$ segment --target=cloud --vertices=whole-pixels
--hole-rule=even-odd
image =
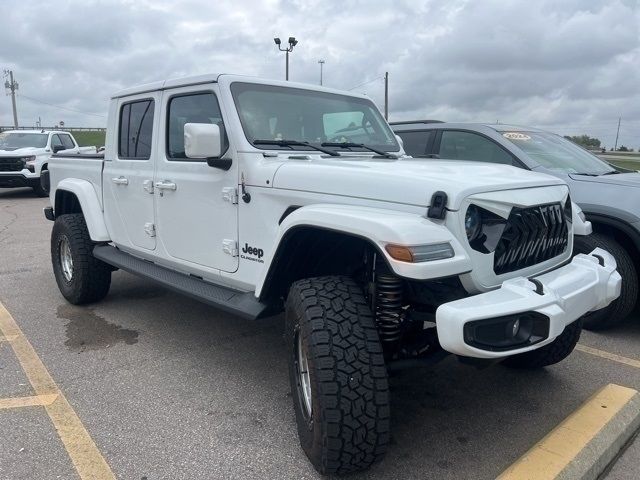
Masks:
[[[612,145],[619,115],[623,117],[620,142],[640,148],[640,30],[640,7],[635,0],[498,1],[438,0],[425,1],[337,0],[217,0],[154,1],[146,0],[51,2],[5,0],[0,28],[0,66],[12,69],[20,83],[19,113],[22,124],[33,124],[39,115],[47,125],[63,119],[67,125],[104,126],[105,118],[75,113],[38,103],[32,99],[87,113],[105,115],[110,94],[122,88],[159,79],[209,72],[231,72],[277,78],[284,77],[284,55],[276,50],[272,37],[296,36],[300,42],[291,55],[291,79],[316,84],[319,79],[318,59],[324,59],[325,85],[367,93],[379,106],[383,106],[383,72],[390,72],[390,119],[437,118],[453,121],[496,121],[538,126],[566,134],[586,133],[600,137],[607,145]],[[10,102],[7,97],[0,109],[0,124],[11,124]]]

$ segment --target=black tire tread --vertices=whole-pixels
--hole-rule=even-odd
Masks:
[[[624,320],[634,309],[637,301],[638,291],[638,275],[632,259],[628,252],[612,237],[599,233],[594,233],[587,236],[575,236],[574,253],[589,253],[598,247],[602,248],[612,254],[616,260],[618,271],[622,277],[621,295],[605,308],[586,314],[583,319],[584,329],[596,331],[612,328]]]
[[[92,253],[95,243],[91,240],[83,214],[65,214],[56,218],[52,232],[51,253],[55,276],[61,291],[67,300],[73,304],[84,304],[98,301],[104,298],[109,291],[111,280],[111,266],[95,258]],[[59,255],[57,239],[60,234],[66,235],[69,239],[74,265],[72,288],[67,288],[60,283],[65,281],[60,270]]]
[[[301,333],[308,336],[309,348],[308,353],[311,371],[316,373],[316,381],[312,380],[313,388],[317,388],[320,408],[320,419],[314,410],[314,428],[320,427],[322,431],[322,445],[305,445],[301,438],[302,447],[316,469],[323,474],[345,474],[365,469],[383,457],[389,440],[390,414],[388,379],[383,353],[373,315],[360,287],[351,278],[338,276],[327,276],[296,281],[292,286],[287,301],[287,331],[290,336],[294,330],[291,324],[296,316],[300,322]],[[307,428],[306,424],[301,426],[298,417],[298,428]],[[295,339],[290,337],[289,347]]]
[[[536,369],[558,363],[567,357],[574,349],[580,338],[582,327],[582,319],[578,319],[564,328],[566,329],[551,343],[536,350],[508,357],[503,363],[508,366],[515,368]]]

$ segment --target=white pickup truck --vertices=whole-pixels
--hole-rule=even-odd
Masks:
[[[59,130],[11,130],[0,132],[0,188],[27,187],[32,187],[38,196],[47,196],[46,182],[41,183],[41,176],[47,171],[50,156],[54,153],[62,152],[66,154],[80,154],[96,152],[96,147],[80,147],[71,133]]]
[[[54,222],[51,240],[52,269],[62,295],[73,304],[98,301],[108,294],[113,269],[128,271],[247,319],[256,319],[285,310],[285,328],[292,393],[301,446],[316,469],[323,473],[346,473],[366,468],[382,456],[389,441],[390,405],[387,371],[394,366],[433,361],[451,352],[466,361],[504,361],[512,367],[531,368],[554,364],[572,352],[581,332],[581,316],[604,307],[619,295],[621,282],[613,257],[602,249],[572,257],[573,237],[592,231],[570,199],[567,184],[556,178],[507,166],[408,157],[374,104],[366,97],[315,86],[229,75],[209,75],[165,81],[124,90],[111,97],[105,155],[79,158],[56,154],[50,163],[51,203],[44,215]]]

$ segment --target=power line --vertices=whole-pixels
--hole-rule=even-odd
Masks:
[[[357,88],[373,82],[379,80],[381,80],[385,77],[377,77],[373,79],[365,82],[364,82],[353,87],[348,89],[347,91],[349,91],[353,90]]]
[[[98,117],[103,118],[107,116],[98,114],[85,112],[78,110],[58,105],[53,104],[40,100],[21,94],[19,94],[20,97],[38,103],[50,106],[55,108],[85,115]]]

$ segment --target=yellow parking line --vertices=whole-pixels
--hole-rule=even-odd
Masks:
[[[40,395],[24,397],[4,398],[0,398],[0,410],[5,409],[17,408],[35,406],[47,406],[52,404],[57,398],[59,394],[48,394],[46,395]]]
[[[559,474],[569,466],[605,426],[626,406],[638,395],[637,391],[630,388],[609,384],[598,391],[586,402],[498,477],[498,480],[549,480],[558,478]],[[567,478],[578,478],[568,474]]]
[[[577,344],[575,348],[580,351],[603,358],[623,364],[631,366],[636,368],[640,368],[640,360],[638,360],[618,355],[605,351],[597,349],[581,344]]]
[[[44,406],[62,441],[79,475],[83,479],[102,480],[111,479],[115,480],[115,476],[98,449],[75,412],[62,393],[33,348],[5,307],[0,302],[0,333],[6,338],[14,338],[10,343],[37,396],[56,395],[55,399],[49,404]]]

